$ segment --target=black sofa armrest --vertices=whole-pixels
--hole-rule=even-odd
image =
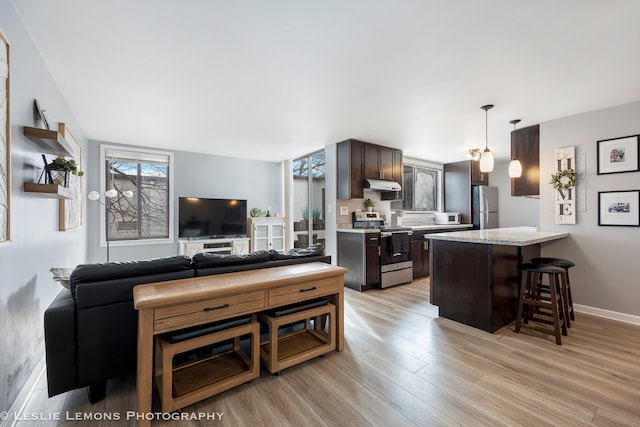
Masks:
[[[48,393],[49,397],[77,388],[77,362],[76,323],[76,305],[69,289],[63,289],[56,297],[44,313],[44,330],[46,362]]]

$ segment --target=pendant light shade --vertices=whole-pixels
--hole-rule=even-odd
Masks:
[[[519,178],[522,174],[522,166],[519,160],[514,158],[511,162],[510,161],[508,172],[509,170],[509,177],[512,178]]]
[[[493,108],[495,106],[490,104],[481,107],[485,112],[485,148],[481,156],[480,161],[480,171],[485,173],[493,171],[494,165],[494,159],[492,154],[488,148],[488,110]]]
[[[510,179],[511,178],[517,178],[521,177],[522,173],[522,166],[520,161],[515,157],[513,157],[509,165],[509,169],[508,170]],[[511,120],[510,123],[514,125],[514,132],[516,128],[516,124],[520,122],[522,120],[516,119],[515,120]]]

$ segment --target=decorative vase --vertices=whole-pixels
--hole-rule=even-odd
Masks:
[[[366,208],[367,212],[373,212],[373,207],[369,206],[367,207]]]

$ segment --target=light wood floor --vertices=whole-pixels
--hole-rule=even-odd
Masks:
[[[482,426],[545,426],[640,426],[640,327],[578,313],[562,346],[555,345],[553,337],[526,327],[516,335],[511,324],[493,335],[437,316],[437,309],[428,303],[428,279],[386,289],[361,293],[346,289],[345,351],[309,361],[284,371],[281,376],[271,376],[264,370],[258,379],[184,409],[186,415],[222,413],[221,419],[202,422],[175,420],[154,422],[153,425],[180,426],[208,424],[218,426],[434,426],[445,425]],[[135,425],[134,421],[126,421],[127,412],[135,409],[135,382],[132,377],[109,381],[106,400],[90,405],[83,389],[47,399],[46,384],[43,380],[25,410],[42,418],[58,413],[62,421],[21,421],[17,426],[52,425]],[[79,422],[77,417],[102,415],[120,416],[121,421]]]

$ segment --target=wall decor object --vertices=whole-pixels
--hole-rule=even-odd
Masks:
[[[74,197],[70,199],[59,199],[59,231],[64,231],[82,227],[83,196],[82,198],[82,181],[81,176],[69,173],[67,177],[69,181],[68,186]],[[58,123],[58,131],[73,149],[73,156],[78,166],[78,170],[82,171],[82,150],[81,146],[75,137],[64,123]]]
[[[42,109],[38,100],[39,99],[34,99],[34,117],[36,124],[40,124],[37,122],[41,122],[44,128],[50,131],[50,127],[48,121],[46,117],[46,110]]]
[[[0,244],[10,241],[10,158],[10,65],[10,45],[8,39],[0,28]]]
[[[575,197],[576,195],[575,188],[577,181],[577,174],[575,170],[575,147],[568,147],[554,150],[554,168],[555,172],[551,175],[551,183],[554,188],[555,220],[556,224],[576,224],[576,202]]]
[[[597,175],[614,173],[631,172],[639,171],[639,152],[638,148],[640,135],[629,136],[597,141]]]
[[[625,191],[612,191],[598,192],[598,226],[640,226],[640,210],[639,206],[640,198],[640,190],[629,190]]]

